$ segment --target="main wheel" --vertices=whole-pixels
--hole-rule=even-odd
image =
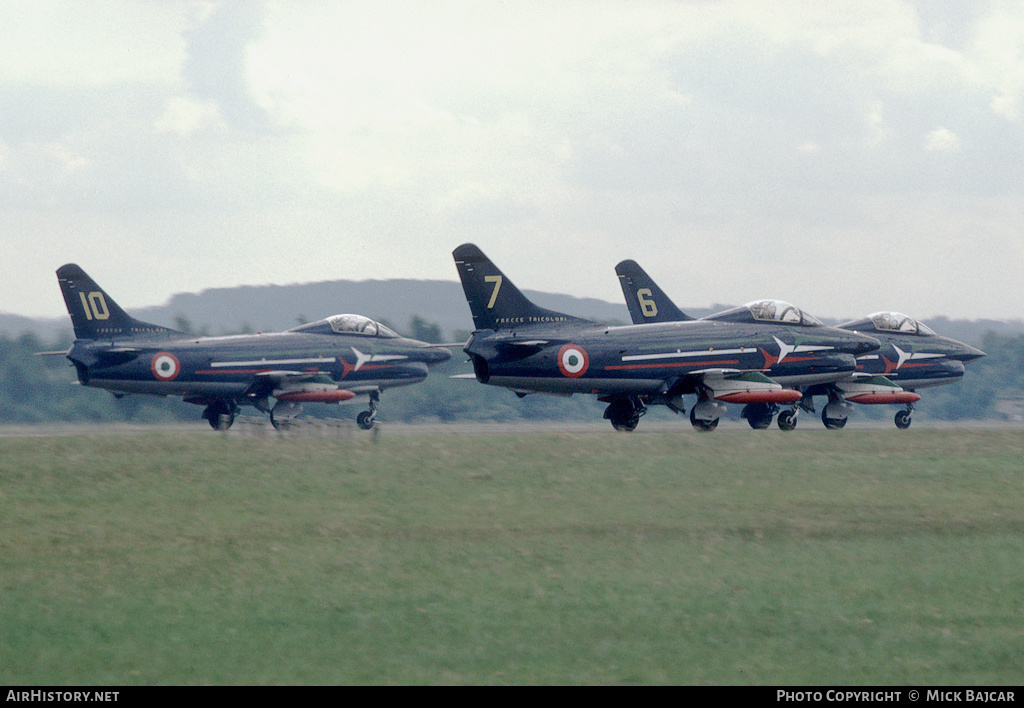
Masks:
[[[371,411],[362,411],[357,417],[357,425],[364,430],[369,430],[374,427],[375,419],[375,413]]]
[[[910,411],[902,410],[904,411],[898,411],[895,415],[894,421],[897,428],[901,429],[906,429],[910,427],[912,420]]]
[[[691,423],[696,430],[700,432],[711,432],[715,430],[719,422],[719,418],[708,420],[695,417],[695,411],[691,407],[690,418]]]
[[[221,399],[205,407],[202,417],[207,420],[214,430],[226,430],[230,428],[233,423],[235,416],[235,409],[229,404]]]
[[[774,413],[774,409],[771,404],[759,403],[745,405],[741,416],[746,418],[751,428],[758,430],[767,429],[771,424]]]
[[[623,432],[631,432],[635,430],[641,418],[647,410],[641,401],[628,398],[620,398],[612,401],[606,409],[603,417],[609,420],[616,431]]]
[[[825,427],[830,430],[836,430],[841,429],[846,425],[848,418],[829,418],[823,409],[821,418]]]

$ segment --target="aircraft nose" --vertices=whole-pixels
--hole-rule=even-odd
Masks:
[[[969,345],[962,345],[962,349],[955,358],[963,362],[975,360],[986,356],[986,353],[981,350]]]
[[[425,360],[427,364],[437,364],[445,362],[451,359],[452,354],[448,348],[431,346],[424,348],[423,352],[425,356]]]

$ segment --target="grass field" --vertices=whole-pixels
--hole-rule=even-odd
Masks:
[[[809,431],[725,431],[703,436],[688,429],[677,432],[389,435],[254,437],[208,431],[0,438],[0,684],[599,684],[1019,684],[1024,666],[1024,432],[1018,429]]]

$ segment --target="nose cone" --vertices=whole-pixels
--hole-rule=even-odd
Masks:
[[[451,359],[451,352],[448,348],[444,347],[425,345],[421,352],[423,356],[423,360],[429,365],[438,364],[443,363]]]
[[[972,361],[986,356],[985,352],[972,346],[960,343],[959,351],[952,357],[962,362]]]

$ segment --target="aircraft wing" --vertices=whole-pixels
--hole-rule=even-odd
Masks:
[[[802,397],[799,391],[787,388],[758,372],[745,372],[727,369],[708,369],[690,373],[700,377],[699,385],[707,390],[711,398],[731,403],[790,403]]]
[[[300,390],[304,384],[309,384],[322,387],[327,386],[337,388],[337,383],[331,379],[327,372],[319,371],[305,372],[286,370],[273,370],[256,373],[251,384],[246,392],[247,395],[265,395],[284,390]]]
[[[921,396],[914,392],[905,390],[884,376],[865,374],[855,374],[849,379],[835,383],[837,387],[842,392],[847,400],[862,404],[878,404],[911,403],[920,400]]]
[[[307,382],[334,383],[327,372],[321,371],[305,372],[285,370],[275,370],[271,371],[266,371],[255,374],[255,379],[277,383],[290,382]]]

